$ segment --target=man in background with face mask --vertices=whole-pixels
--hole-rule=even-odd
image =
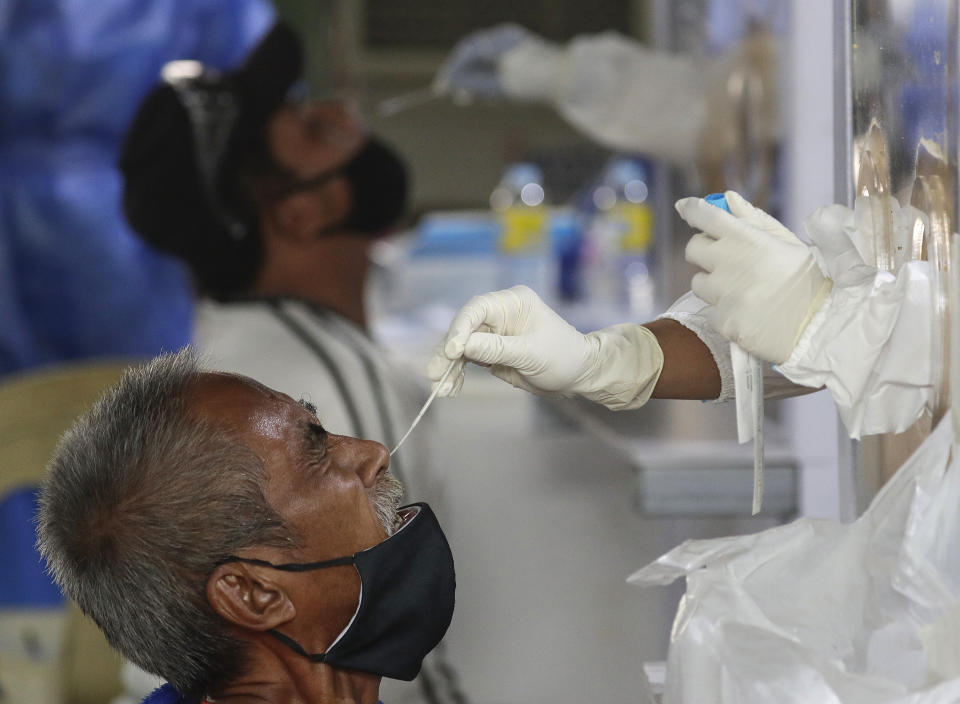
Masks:
[[[347,105],[334,101],[308,103],[294,99],[302,74],[302,50],[291,28],[278,23],[237,70],[220,74],[189,60],[165,66],[162,83],[144,100],[127,136],[120,163],[125,179],[124,208],[134,230],[151,244],[186,261],[199,291],[194,342],[215,367],[259,379],[282,392],[322,401],[324,426],[333,432],[377,440],[392,448],[424,400],[424,393],[393,367],[367,335],[364,299],[369,250],[376,237],[387,234],[403,213],[407,192],[407,168],[391,148],[366,131]],[[462,700],[452,671],[437,652],[426,664],[417,686],[389,692],[390,701],[440,703]],[[393,461],[393,471],[418,497],[435,498],[440,487],[431,472],[425,435],[412,437]]]
[[[43,489],[38,530],[43,556],[63,591],[100,626],[110,643],[131,661],[169,682],[147,700],[156,704],[248,701],[377,704],[381,677],[413,680],[425,656],[442,639],[453,614],[455,584],[453,558],[441,528],[426,503],[399,508],[403,487],[389,472],[389,451],[379,443],[328,433],[311,406],[239,375],[201,371],[187,349],[132,370],[66,433],[52,460]]]

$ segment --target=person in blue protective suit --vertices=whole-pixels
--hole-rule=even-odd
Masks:
[[[227,3],[207,0],[13,0],[0,5],[0,202],[0,374],[55,361],[103,355],[150,355],[185,344],[190,334],[191,304],[189,282],[180,265],[132,236],[120,209],[120,182],[116,161],[121,140],[143,95],[155,84],[162,65],[175,58],[196,58],[218,67],[234,66],[272,23],[275,12],[267,0],[238,0]]]
[[[43,486],[38,529],[41,549],[57,582],[126,658],[169,681],[148,702],[291,702],[377,704],[381,677],[411,680],[451,623],[455,594],[454,558],[438,521],[425,502],[399,507],[404,488],[390,472],[387,447],[375,442],[332,434],[321,425],[315,408],[240,375],[201,371],[188,349],[133,369],[65,434]]]

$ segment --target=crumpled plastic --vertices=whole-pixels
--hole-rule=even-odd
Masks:
[[[804,225],[814,245],[811,250],[822,271],[834,281],[832,292],[807,326],[789,358],[775,368],[794,383],[816,388],[824,385],[830,393],[851,438],[885,432],[901,432],[914,423],[929,407],[932,393],[931,265],[926,261],[906,261],[894,272],[878,271],[874,265],[873,232],[869,217],[870,200],[858,197],[854,210],[836,204],[817,210]],[[923,214],[910,206],[901,207],[890,197],[891,217],[897,241],[904,239],[914,220]]]
[[[756,534],[686,542],[628,577],[630,583],[644,586],[668,584],[681,577],[687,578],[687,587],[672,628],[663,701],[667,704],[941,704],[960,702],[960,466],[953,450],[954,432],[949,414],[878,494],[862,516],[852,524],[806,518]]]

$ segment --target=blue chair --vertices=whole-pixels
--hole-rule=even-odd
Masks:
[[[0,652],[0,700],[6,704],[103,704],[122,691],[120,676],[121,659],[109,646],[95,624],[66,602],[47,574],[35,546],[35,517],[38,491],[48,460],[61,436],[79,414],[87,410],[105,389],[117,381],[133,360],[100,360],[52,367],[0,377],[0,632],[14,638],[0,639],[11,652]]]

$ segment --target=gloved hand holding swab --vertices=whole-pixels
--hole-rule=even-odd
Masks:
[[[444,344],[427,366],[427,376],[437,381],[441,395],[455,395],[460,386],[460,375],[452,383],[444,384],[440,375],[446,376],[450,358],[462,363],[469,361],[489,368],[490,373],[516,387],[538,395],[557,396],[578,395],[616,410],[640,407],[649,399],[663,366],[663,353],[653,333],[643,326],[631,324],[616,325],[586,334],[580,332],[549,307],[531,288],[521,285],[476,296],[459,310],[450,325]]]

